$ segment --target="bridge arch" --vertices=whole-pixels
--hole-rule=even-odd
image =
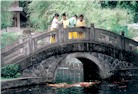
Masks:
[[[88,76],[93,74],[94,70],[96,73],[97,70],[97,75],[95,72],[95,75],[93,76],[98,76],[98,78],[102,78],[103,79],[107,78],[111,76],[110,72],[111,70],[110,71],[110,66],[107,64],[103,64],[103,62],[101,62],[97,59],[99,58],[97,58],[91,54],[90,53],[76,52],[77,53],[72,53],[67,55],[62,61],[61,59],[61,63],[60,61],[55,69],[54,74],[54,81],[56,80],[56,76],[60,66],[66,62],[67,60],[71,60],[72,58],[76,58],[80,61],[82,62],[83,66],[83,70],[85,78],[84,81],[87,81],[85,80],[87,79],[90,80],[94,80],[90,78],[87,78],[88,77]]]
[[[109,78],[110,76],[114,74],[114,72],[112,71],[118,70],[116,69],[131,67],[128,62],[121,61],[117,59],[107,55],[101,53],[95,52],[72,52],[68,53],[63,53],[59,55],[53,55],[49,57],[43,57],[43,60],[39,61],[36,60],[36,64],[34,61],[32,65],[28,66],[25,65],[30,64],[30,63],[25,62],[23,63],[19,63],[24,65],[24,69],[20,71],[22,71],[22,77],[36,77],[43,78],[48,82],[55,82],[56,77],[58,69],[59,69],[60,65],[61,65],[67,60],[72,58],[76,58],[78,59],[84,64],[83,68],[88,68],[86,67],[88,66],[92,66],[91,65],[96,67],[95,70],[98,71],[98,76],[103,79]],[[37,57],[41,56],[41,54],[35,56],[37,56]],[[85,67],[85,63],[86,65]],[[122,65],[123,63],[123,67]],[[93,68],[95,67],[92,67]]]

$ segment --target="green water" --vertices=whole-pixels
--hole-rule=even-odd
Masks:
[[[49,87],[45,85],[29,86],[24,87],[20,88],[11,89],[2,91],[2,94],[138,94],[138,80],[135,79],[131,80],[133,79],[129,80],[128,81],[128,82],[123,83],[119,84],[111,83],[107,81],[102,81],[102,83],[98,85],[95,85],[91,87],[87,88],[79,87],[63,88],[59,88]]]

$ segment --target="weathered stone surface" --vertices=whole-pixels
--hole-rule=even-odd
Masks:
[[[40,62],[46,58],[47,58],[53,55],[58,55],[66,53],[79,52],[98,52],[103,53],[110,56],[123,60],[125,60],[125,61],[134,63],[138,60],[132,57],[136,57],[136,53],[135,55],[134,53],[125,51],[112,46],[113,45],[95,43],[88,41],[82,41],[81,43],[80,39],[78,42],[76,41],[72,43],[73,42],[69,43],[65,44],[67,43],[65,43],[61,45],[51,46],[53,47],[48,47],[41,49],[36,50],[36,52],[30,56],[26,56],[25,59],[27,60],[22,60],[17,63],[26,62],[30,64],[30,65],[35,64],[38,62]],[[23,68],[23,64],[22,67],[23,69],[25,66]]]
[[[43,77],[45,77],[46,78],[48,74],[48,70],[44,70],[42,71],[40,76]]]
[[[48,80],[54,80],[52,79],[56,77],[55,73],[60,65],[61,66],[62,66],[61,61],[64,62],[66,62],[63,60],[71,54],[62,54],[64,55],[54,56],[50,57],[44,60],[41,61],[43,62],[39,62],[35,64],[24,70],[23,71],[23,77],[30,77],[30,75],[34,77],[42,77]],[[81,53],[73,53],[77,55],[75,56],[74,57],[74,58],[82,54],[83,59],[84,58],[89,58],[87,57],[91,56],[97,59],[99,63],[97,63],[99,67],[100,68],[102,69],[100,70],[105,72],[100,74],[104,75],[105,73],[104,78],[110,77],[109,76],[113,75],[114,71],[126,68],[132,67],[132,63],[130,66],[130,63],[123,61],[120,60],[116,58],[103,54],[95,52],[89,53],[83,53],[79,52]],[[72,65],[69,66],[72,67],[72,70],[74,66]],[[67,64],[64,64],[64,66],[68,67],[68,63],[67,66],[65,65]],[[84,54],[86,55],[83,55]]]
[[[46,78],[17,78],[13,79],[3,80],[1,82],[1,90],[3,90],[11,88],[16,88],[20,86],[23,86],[35,84],[41,84],[47,82],[45,79]]]

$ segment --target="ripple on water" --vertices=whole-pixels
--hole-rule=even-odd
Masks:
[[[128,82],[122,83],[118,82],[110,83],[106,81],[103,81],[100,85],[96,85],[88,88],[79,87],[65,88],[59,88],[49,87],[45,85],[30,86],[22,87],[14,89],[10,89],[8,90],[2,91],[2,94],[138,94],[138,80],[129,80]]]

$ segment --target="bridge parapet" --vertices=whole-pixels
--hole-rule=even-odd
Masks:
[[[115,48],[126,51],[132,52],[136,53],[134,52],[138,51],[138,42],[136,42],[123,36],[119,35],[109,31],[101,29],[95,28],[93,25],[92,27],[76,28],[77,27],[72,28],[60,29],[49,32],[45,32],[37,36],[30,36],[23,41],[15,47],[11,47],[10,49],[6,50],[7,51],[2,50],[1,58],[2,62],[2,66],[11,63],[15,63],[16,61],[20,61],[20,59],[24,58],[29,55],[36,53],[39,50],[46,47],[49,48],[54,46],[66,44],[70,43],[83,42],[91,42],[97,44],[112,46],[114,48]],[[54,42],[50,42],[53,36],[54,37]]]

